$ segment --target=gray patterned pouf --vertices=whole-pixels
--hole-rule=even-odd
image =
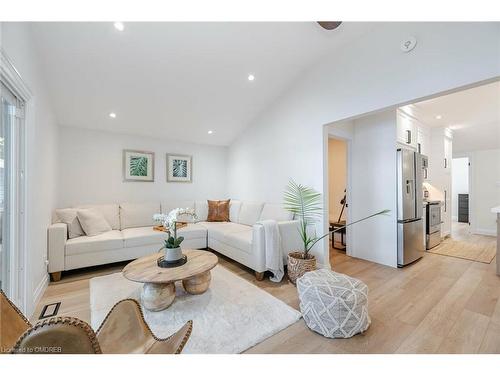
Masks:
[[[300,309],[303,315],[305,322],[309,328],[327,337],[334,338],[348,338],[367,330],[371,322],[368,312],[368,286],[360,280],[326,269],[320,269],[305,274],[297,280],[297,286],[300,302]]]

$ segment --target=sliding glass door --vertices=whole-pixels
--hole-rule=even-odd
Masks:
[[[0,287],[19,307],[23,306],[24,270],[23,247],[24,235],[23,231],[24,209],[23,205],[24,197],[23,175],[24,171],[23,132],[24,126],[23,102],[16,97],[5,85],[1,84],[0,89],[1,104],[0,145],[0,279]]]

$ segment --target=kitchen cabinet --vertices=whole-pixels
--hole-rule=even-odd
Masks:
[[[433,197],[433,199],[438,199],[443,202],[442,209],[442,227],[441,229],[443,237],[451,234],[451,223],[452,181],[451,175],[452,161],[452,144],[453,140],[451,130],[447,128],[434,128],[431,132],[431,145],[429,157],[428,182],[440,193],[441,197]]]
[[[417,121],[411,116],[406,113],[402,110],[398,108],[397,115],[397,142],[400,144],[417,151],[417,144],[418,130]]]
[[[442,236],[445,237],[451,234],[452,212],[451,204],[452,200],[451,198],[452,194],[451,193],[451,176],[450,178],[446,178],[443,182],[444,203],[442,207],[442,226],[441,228]]]
[[[430,150],[431,138],[429,130],[420,123],[417,123],[417,151],[421,153],[423,155],[429,156],[430,154]]]
[[[451,174],[452,154],[452,139],[448,136],[445,135],[443,142],[444,142],[444,172],[448,174]]]

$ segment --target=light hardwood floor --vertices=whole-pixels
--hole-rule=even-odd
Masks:
[[[347,256],[343,252],[331,251],[331,262],[334,270],[363,280],[369,287],[369,309],[372,323],[367,332],[349,339],[327,339],[309,330],[302,320],[248,350],[247,353],[500,353],[500,277],[495,275],[495,262],[487,264],[456,258],[427,253],[423,259],[404,269],[395,269]],[[64,274],[60,282],[50,284],[34,315],[38,316],[43,305],[51,302],[62,301],[59,315],[71,315],[90,322],[89,299],[89,278],[120,271],[123,267],[123,263]],[[220,264],[295,308],[298,309],[299,302],[295,287],[287,281],[276,284],[267,280],[257,281],[251,271],[220,255]]]

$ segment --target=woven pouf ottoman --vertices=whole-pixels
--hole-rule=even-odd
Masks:
[[[306,324],[310,329],[330,338],[348,338],[367,330],[371,322],[368,312],[368,288],[366,284],[359,280],[340,273],[325,269],[305,273],[305,274],[297,280],[297,287],[300,303],[300,309]]]

